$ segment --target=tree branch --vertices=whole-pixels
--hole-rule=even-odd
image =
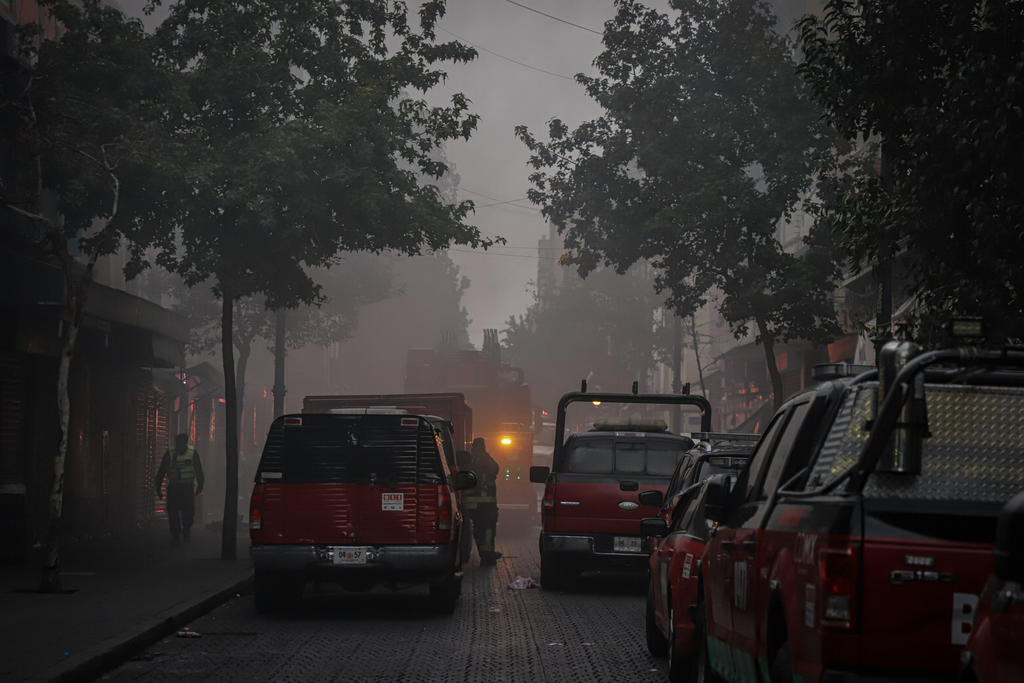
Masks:
[[[51,227],[56,227],[50,220],[41,214],[25,210],[11,203],[6,203],[5,206],[16,213],[33,220],[44,223]]]

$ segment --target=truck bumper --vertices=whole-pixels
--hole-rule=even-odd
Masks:
[[[259,572],[298,574],[309,576],[327,576],[371,572],[383,578],[429,578],[443,576],[457,568],[458,545],[453,543],[444,546],[426,545],[397,545],[369,546],[371,555],[365,564],[335,564],[333,549],[347,546],[272,544],[251,546],[251,553],[254,569]]]
[[[649,553],[616,552],[611,549],[611,538],[604,535],[541,533],[540,538],[540,550],[543,555],[553,556],[580,563],[585,566],[617,565],[644,568],[648,563]]]
[[[955,683],[958,675],[954,674],[943,675],[939,674],[915,674],[900,672],[865,672],[830,670],[825,670],[822,675],[821,683]]]

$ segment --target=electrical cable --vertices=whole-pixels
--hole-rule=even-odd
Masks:
[[[530,7],[514,0],[504,0],[507,2],[527,10],[554,20],[598,35],[604,35],[601,31],[596,30],[572,22]]]
[[[549,75],[572,81],[575,80],[573,77],[551,71],[530,65],[494,51],[472,42],[444,28],[438,27],[439,30],[454,37],[459,40],[487,53],[523,67]]]
[[[478,251],[466,249],[450,248],[447,251],[454,252],[482,255],[505,257],[522,258],[559,261],[561,257],[550,257],[528,254],[499,253],[486,251]]]

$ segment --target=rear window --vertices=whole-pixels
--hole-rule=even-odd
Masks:
[[[303,414],[301,425],[286,425],[281,418],[272,425],[257,474],[257,480],[280,480],[286,483],[347,483],[392,485],[418,483],[440,483],[446,476],[434,430],[429,423],[422,419],[388,415],[329,415]]]
[[[622,440],[610,438],[589,438],[569,443],[566,455],[565,472],[580,474],[620,474],[671,477],[680,461],[692,444],[689,440],[676,441],[663,439]]]

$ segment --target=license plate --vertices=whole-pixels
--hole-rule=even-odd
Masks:
[[[381,501],[382,511],[404,511],[404,493],[382,493]]]
[[[362,565],[367,563],[370,548],[366,547],[336,547],[331,548],[333,552],[332,559],[333,564],[338,565]]]
[[[641,537],[625,537],[617,536],[613,538],[613,550],[616,552],[629,552],[638,553],[642,551]]]

